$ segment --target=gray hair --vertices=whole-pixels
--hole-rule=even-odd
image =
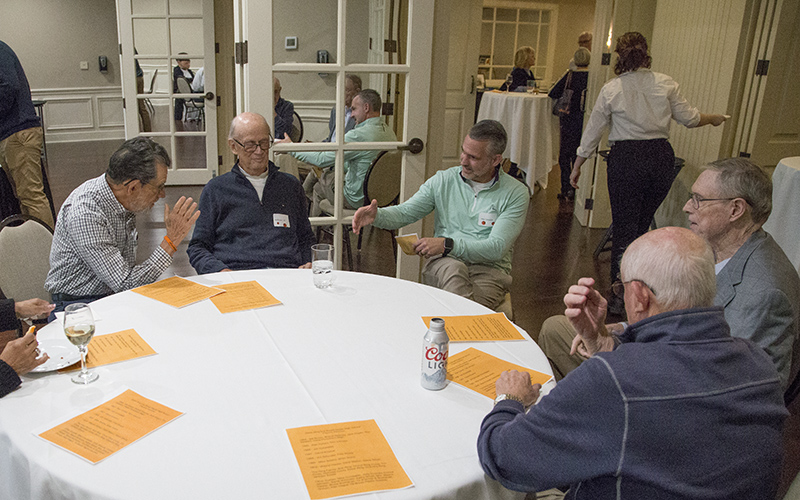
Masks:
[[[589,65],[591,57],[591,52],[587,49],[583,47],[579,47],[574,54],[573,59],[576,66],[581,67],[585,67]]]
[[[474,140],[479,141],[489,141],[489,154],[494,155],[501,154],[505,151],[507,143],[507,134],[503,126],[500,122],[493,120],[483,120],[473,125],[467,135]]]
[[[665,227],[645,234],[633,242],[624,253],[621,264],[621,275],[625,281],[638,280],[647,284],[655,294],[655,299],[663,311],[712,306],[716,291],[716,280],[713,251],[705,240],[685,228]]]
[[[235,135],[237,127],[244,121],[255,120],[261,121],[266,127],[267,131],[271,134],[271,130],[265,118],[261,115],[257,113],[247,112],[243,112],[235,117],[231,122],[229,130],[228,139],[235,139]]]
[[[362,89],[356,96],[366,103],[370,106],[370,111],[375,112],[381,113],[382,100],[378,92],[372,89]]]
[[[717,196],[727,198],[743,198],[751,208],[751,218],[755,224],[763,224],[769,217],[772,207],[772,181],[760,167],[747,159],[738,157],[718,160],[706,165],[706,169],[717,173],[719,192]]]
[[[358,75],[350,73],[349,73],[345,75],[345,78],[350,80],[359,91],[362,89],[362,80]]]
[[[106,174],[113,184],[120,184],[132,180],[138,180],[143,184],[147,184],[157,176],[156,163],[169,167],[172,163],[165,148],[148,137],[136,137],[125,142],[111,156]]]
[[[527,68],[527,60],[530,55],[535,55],[535,50],[530,46],[522,46],[516,51],[515,55],[515,59],[514,66],[521,68]]]

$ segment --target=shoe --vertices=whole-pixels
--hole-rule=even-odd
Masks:
[[[624,298],[617,295],[612,292],[609,298],[608,302],[607,311],[608,315],[616,316],[622,318],[626,318],[626,313],[625,309]]]
[[[567,201],[574,201],[575,197],[575,190],[573,189],[569,191],[565,194],[565,196]]]

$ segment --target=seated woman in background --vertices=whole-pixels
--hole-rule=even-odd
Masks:
[[[588,79],[588,67],[591,55],[590,51],[582,47],[575,52],[573,60],[578,70],[570,70],[560,79],[549,93],[549,97],[559,100],[567,89],[572,90],[572,96],[570,100],[567,113],[559,115],[560,147],[558,161],[561,172],[561,191],[557,198],[561,200],[573,201],[575,194],[575,190],[570,183],[570,177],[572,168],[581,139],[585,107],[585,96]]]
[[[530,69],[535,63],[535,50],[529,46],[523,46],[518,49],[515,55],[515,62],[511,74],[512,80],[509,87],[508,81],[501,86],[500,90],[504,91],[506,90],[510,91],[525,90],[529,80],[535,80],[533,73]]]

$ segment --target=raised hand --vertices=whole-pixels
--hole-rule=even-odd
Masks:
[[[373,199],[370,205],[359,208],[354,215],[352,223],[352,229],[354,233],[359,234],[361,229],[373,223],[376,217],[378,208],[377,205],[377,200]]]

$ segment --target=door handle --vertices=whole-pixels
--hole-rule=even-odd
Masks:
[[[204,96],[205,99],[210,101],[214,99],[215,97],[214,93],[212,92],[207,92]]]
[[[470,94],[473,94],[475,91],[475,76],[473,75],[471,75],[471,87]]]
[[[418,154],[423,151],[424,147],[424,143],[421,139],[417,138],[412,138],[407,145],[403,146],[399,146],[397,149],[402,151],[406,150],[413,154]]]

